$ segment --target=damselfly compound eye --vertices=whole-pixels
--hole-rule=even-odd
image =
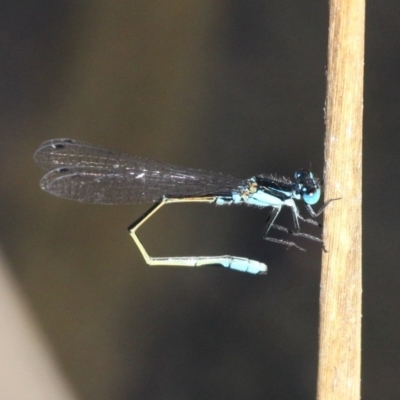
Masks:
[[[320,199],[321,191],[319,187],[311,187],[311,188],[304,186],[301,190],[301,196],[303,200],[306,204],[312,205],[316,204],[319,200]]]

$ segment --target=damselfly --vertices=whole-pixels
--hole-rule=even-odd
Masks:
[[[321,195],[320,183],[309,170],[300,170],[294,173],[294,182],[286,178],[263,175],[258,175],[246,180],[240,179],[214,172],[208,172],[196,169],[184,168],[99,147],[71,139],[53,139],[45,142],[39,147],[34,156],[35,161],[49,172],[42,177],[40,184],[42,189],[56,196],[87,203],[98,204],[125,204],[151,202],[155,203],[150,209],[128,228],[129,232],[148,265],[170,265],[194,267],[208,265],[217,265],[255,274],[264,274],[267,270],[266,264],[246,258],[232,256],[150,257],[137,236],[136,230],[165,204],[184,202],[197,202],[214,203],[218,205],[245,204],[260,207],[271,207],[263,237],[267,240],[304,250],[294,242],[266,236],[271,228],[322,243],[320,238],[300,232],[299,220],[315,225],[319,225],[314,219],[302,218],[294,201],[301,199],[312,218],[319,216],[332,199],[325,203],[319,211],[315,212],[311,206],[317,203]],[[283,206],[288,206],[292,211],[294,226],[292,230],[274,223]]]

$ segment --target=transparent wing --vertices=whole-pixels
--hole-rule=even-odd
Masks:
[[[95,146],[79,141],[68,139],[54,139],[45,142],[39,147],[34,156],[35,161],[49,172],[41,179],[40,185],[42,189],[56,196],[87,203],[106,204],[124,204],[159,201],[163,195],[180,197],[213,194],[225,194],[246,184],[243,180],[218,173],[180,167]]]

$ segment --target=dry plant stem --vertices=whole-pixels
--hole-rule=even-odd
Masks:
[[[362,292],[361,271],[361,194],[362,164],[362,112],[364,47],[365,0],[330,0],[328,67],[328,84],[326,118],[325,166],[325,199],[341,197],[342,199],[331,204],[326,210],[324,218],[324,241],[329,253],[323,253],[320,302],[320,322],[319,367],[317,389],[317,400],[355,400],[360,398],[361,342],[361,296]]]

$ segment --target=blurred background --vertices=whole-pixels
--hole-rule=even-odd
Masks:
[[[217,207],[209,205],[172,205],[163,209],[139,233],[152,256],[233,254],[266,262],[270,270],[264,278],[213,267],[193,269],[146,266],[126,228],[150,206],[91,206],[59,199],[41,191],[38,184],[43,172],[31,159],[36,148],[46,139],[68,137],[183,166],[214,170],[245,178],[263,172],[291,176],[296,169],[311,167],[319,177],[323,171],[324,107],[326,84],[328,1],[190,1],[156,2],[124,0],[113,1],[7,0],[1,3],[0,22],[0,244],[10,264],[9,271],[18,284],[67,381],[82,400],[175,399],[311,399],[315,397],[318,338],[318,310],[321,248],[313,242],[301,242],[309,251],[303,253],[261,240],[268,211],[242,207]],[[371,0],[367,6],[364,137],[364,208],[363,399],[400,399],[400,288],[397,195],[399,191],[400,63],[400,2],[392,0],[383,3]],[[280,218],[281,224],[292,220],[287,210]],[[319,234],[313,227],[306,227],[310,233]]]

